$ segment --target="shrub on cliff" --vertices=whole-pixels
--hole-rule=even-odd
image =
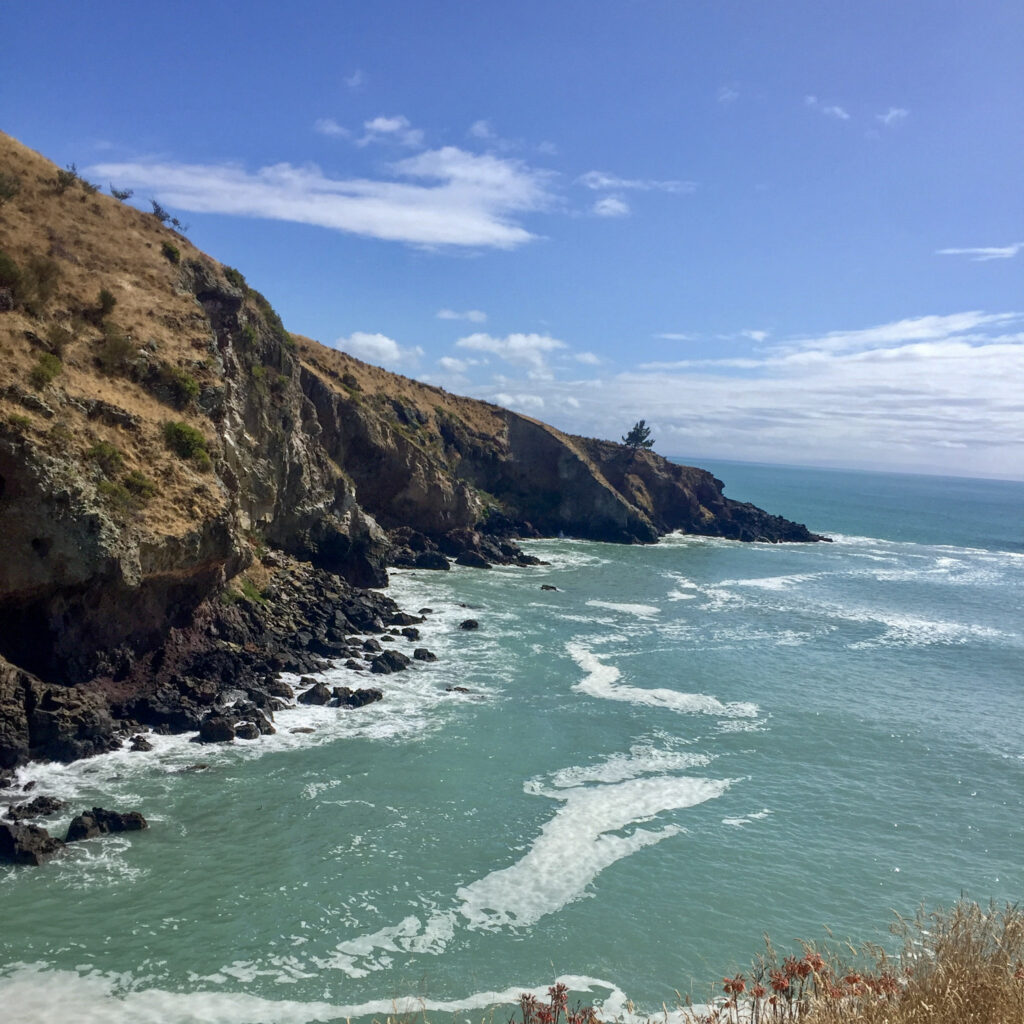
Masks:
[[[119,449],[111,443],[106,441],[99,441],[86,452],[86,458],[96,463],[107,477],[113,477],[120,471],[123,465],[123,456]]]
[[[177,247],[166,241],[161,244],[161,251],[163,256],[171,263],[176,265],[180,263],[180,251]]]
[[[130,339],[113,323],[106,321],[102,325],[103,335],[98,352],[97,359],[101,369],[104,373],[110,376],[126,372],[135,349]]]
[[[18,195],[21,189],[20,179],[16,175],[6,172],[0,172],[0,207]]]
[[[162,362],[151,371],[146,381],[147,386],[161,399],[167,401],[177,409],[184,409],[198,397],[200,390],[198,382],[186,371],[167,362]]]
[[[173,421],[165,424],[164,429],[164,436],[165,442],[170,449],[181,458],[195,462],[200,469],[205,471],[211,468],[212,464],[205,436],[197,429],[186,423]]]
[[[51,353],[44,353],[30,372],[29,379],[33,388],[41,390],[53,381],[63,368],[61,360]]]

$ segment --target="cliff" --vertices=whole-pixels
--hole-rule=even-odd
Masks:
[[[807,529],[726,498],[713,475],[606,442],[569,436],[533,419],[392,374],[287,332],[269,302],[235,270],[218,264],[158,218],[105,195],[6,136],[0,135],[0,519],[4,556],[0,565],[0,768],[33,755],[77,757],[109,742],[109,710],[131,706],[139,688],[182,687],[182,671],[169,677],[168,643],[209,653],[209,626],[226,629],[219,594],[240,594],[268,579],[265,552],[276,550],[359,587],[384,585],[387,563],[447,566],[446,555],[470,562],[527,561],[512,538],[556,533],[619,542],[651,542],[670,529],[747,540],[815,540]],[[46,708],[71,726],[35,729],[28,727]],[[242,647],[254,630],[228,624]],[[269,672],[285,642],[260,663]],[[22,737],[4,748],[4,729]]]

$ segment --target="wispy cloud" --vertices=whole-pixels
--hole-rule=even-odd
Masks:
[[[361,360],[392,369],[415,365],[424,354],[423,348],[417,346],[409,348],[403,347],[394,340],[380,333],[354,332],[347,337],[340,337],[334,343],[334,347],[346,352]]]
[[[885,113],[876,115],[876,119],[886,127],[890,127],[906,119],[909,115],[909,111],[904,108],[894,107],[890,107]]]
[[[474,323],[484,323],[487,319],[487,314],[482,311],[474,309],[462,311],[455,311],[447,308],[443,308],[436,313],[436,317],[443,320],[466,321]]]
[[[690,334],[677,332],[663,332],[654,334],[653,337],[664,340],[675,341],[691,341],[696,340],[694,336]]]
[[[314,130],[320,134],[333,137],[350,137],[351,133],[348,129],[339,124],[334,118],[320,118],[314,124]]]
[[[766,330],[744,330],[740,332],[742,337],[760,343],[766,340],[769,336],[770,332]]]
[[[622,217],[627,216],[631,213],[630,205],[620,197],[613,195],[609,195],[603,197],[595,202],[591,209],[594,214],[601,217]]]
[[[473,122],[467,132],[470,137],[483,140],[494,140],[498,136],[487,119],[481,119]]]
[[[477,333],[458,339],[455,346],[465,349],[490,353],[511,364],[526,367],[531,373],[531,377],[548,373],[547,354],[568,348],[565,342],[547,335],[514,333],[501,337],[496,337],[486,333]]]
[[[950,248],[936,250],[937,254],[946,255],[961,255],[971,257],[972,261],[978,261],[982,262],[999,259],[1009,259],[1018,255],[1024,248],[1024,242],[1017,242],[1006,246],[998,247]]]
[[[366,75],[361,69],[357,69],[349,75],[344,77],[345,85],[349,88],[355,90],[363,86],[366,82]]]
[[[826,116],[839,120],[850,120],[850,115],[842,106],[825,104],[814,95],[807,95],[804,99],[805,106],[815,110]]]
[[[364,146],[374,143],[387,142],[411,148],[418,148],[423,144],[424,134],[422,130],[413,128],[409,120],[403,114],[393,116],[379,116],[364,122],[365,134],[357,141],[357,145]]]
[[[677,180],[633,179],[622,178],[602,171],[592,170],[580,176],[576,181],[589,189],[597,191],[632,190],[650,191],[655,190],[673,193],[691,193],[696,190],[696,183],[691,181]]]
[[[740,94],[738,88],[735,84],[725,84],[718,89],[717,96],[717,100],[720,104],[727,105],[734,103],[739,98]]]
[[[326,176],[316,165],[275,164],[250,172],[235,164],[191,164],[151,161],[96,164],[88,171],[104,180],[115,180],[126,186],[150,190],[163,204],[192,212],[259,217],[316,225],[370,237],[427,246],[490,247],[512,249],[535,238],[513,219],[514,215],[542,209],[549,205],[548,175],[517,161],[447,147],[417,154],[390,165],[394,178],[408,180],[337,179]]]

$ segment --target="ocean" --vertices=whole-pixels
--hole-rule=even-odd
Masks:
[[[149,831],[81,843],[66,858],[35,869],[0,868],[0,1005],[11,1022],[286,1024],[368,1019],[423,1009],[430,1020],[507,1021],[519,992],[566,980],[577,999],[597,1002],[606,1016],[655,1013],[690,990],[700,1001],[725,974],[747,967],[768,932],[780,950],[819,938],[884,941],[894,915],[967,897],[1015,901],[1024,891],[1024,484],[703,462],[728,484],[725,491],[834,537],[833,544],[757,545],[681,536],[634,548],[561,539],[527,543],[546,567],[394,572],[391,593],[407,611],[430,608],[421,639],[440,659],[382,679],[384,701],[355,711],[306,706],[277,714],[277,736],[229,747],[198,747],[182,737],[155,737],[153,753],[120,752],[70,765],[28,765],[20,778],[71,803],[65,817],[94,805],[145,813]],[[325,681],[352,685],[352,673],[339,667]],[[480,621],[477,632],[457,628],[469,616]]]

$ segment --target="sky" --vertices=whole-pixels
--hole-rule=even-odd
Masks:
[[[114,3],[9,0],[0,7],[0,127],[61,165],[73,163],[99,185],[131,188],[141,209],[154,198],[187,224],[193,243],[242,273],[274,303],[288,328],[398,372],[527,413],[573,433],[617,439],[643,417],[663,455],[1024,479],[1024,5],[1003,0],[458,0]]]

